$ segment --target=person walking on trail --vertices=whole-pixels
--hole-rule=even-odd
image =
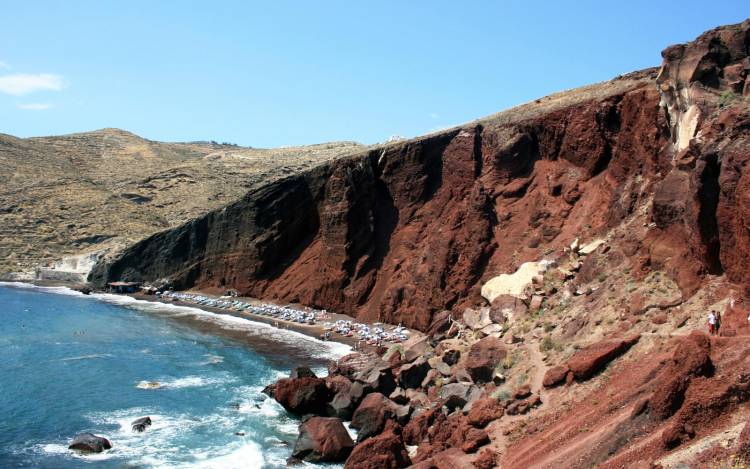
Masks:
[[[708,320],[707,320],[709,332],[710,336],[715,334],[716,326],[716,317],[714,311],[710,311],[710,312],[708,316]]]
[[[720,330],[722,318],[721,317],[721,313],[720,311],[716,311],[715,318],[716,316],[715,329],[715,333],[716,335],[720,335]]]

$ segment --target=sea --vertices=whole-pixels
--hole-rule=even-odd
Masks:
[[[0,468],[276,468],[285,467],[296,439],[299,420],[261,392],[268,383],[288,374],[293,366],[306,365],[324,376],[327,363],[351,351],[347,345],[328,342],[242,318],[208,312],[195,308],[138,300],[125,296],[102,294],[85,295],[62,287],[40,287],[19,283],[0,283]],[[70,441],[79,432],[89,432],[109,438],[114,448],[101,454],[83,455],[67,449]],[[149,415],[153,425],[141,434],[132,430],[131,421]],[[304,463],[303,467],[342,467],[334,465]]]

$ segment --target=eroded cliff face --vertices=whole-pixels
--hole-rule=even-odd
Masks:
[[[662,269],[676,280],[686,296],[693,293],[707,274],[722,274],[741,282],[747,270],[742,261],[750,253],[748,172],[743,169],[748,156],[748,67],[748,22],[710,32],[690,44],[666,49],[662,71],[646,70],[597,85],[557,94],[461,127],[409,141],[386,145],[351,157],[339,159],[249,193],[243,200],[172,230],[162,232],[127,249],[115,261],[97,266],[91,279],[99,284],[111,279],[170,280],[179,288],[234,288],[250,296],[308,304],[351,314],[362,319],[399,323],[425,330],[436,312],[481,303],[480,287],[490,277],[515,270],[522,262],[539,259],[579,237],[585,239],[610,235],[618,228],[617,242],[627,247],[628,265],[643,274]],[[629,223],[638,223],[639,230],[628,230]]]

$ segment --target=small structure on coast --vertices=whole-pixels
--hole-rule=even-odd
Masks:
[[[140,287],[140,282],[123,282],[119,281],[117,282],[113,282],[107,283],[107,288],[110,293],[134,293],[138,291]]]

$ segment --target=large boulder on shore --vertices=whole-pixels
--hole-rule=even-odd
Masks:
[[[493,323],[490,317],[490,307],[485,307],[480,309],[466,308],[463,314],[463,321],[471,330],[478,330]]]
[[[495,369],[502,361],[506,357],[507,351],[505,346],[500,339],[493,336],[488,336],[471,345],[465,365],[466,369],[473,380],[478,383],[491,381]]]
[[[381,434],[368,439],[357,445],[347,460],[345,465],[345,469],[395,469],[407,467],[411,464],[402,436],[402,428],[398,425],[390,420]]]
[[[364,398],[352,416],[351,427],[358,431],[357,438],[358,443],[368,438],[381,432],[388,420],[394,420],[400,423],[405,423],[408,418],[410,413],[410,409],[408,405],[401,406],[395,403],[380,393],[371,393]]]
[[[322,415],[326,415],[326,405],[331,397],[331,393],[324,379],[313,377],[305,377],[297,379],[283,378],[278,380],[273,389],[273,398],[288,411],[295,414],[302,415],[309,414]]]
[[[349,456],[355,444],[343,424],[341,419],[333,417],[311,417],[299,426],[299,435],[292,453],[292,458],[313,462],[342,462]]]
[[[627,351],[633,345],[639,340],[640,335],[634,335],[623,339],[608,339],[590,345],[578,351],[567,361],[567,365],[574,375],[577,380],[584,380],[589,378],[602,369],[610,362]]]
[[[326,406],[328,416],[338,417],[344,420],[350,420],[354,411],[360,403],[364,393],[364,389],[362,384],[358,382],[353,382],[348,387],[344,387],[338,391],[330,402]]]
[[[432,352],[432,347],[427,336],[414,335],[400,345],[403,351],[403,353],[405,362],[411,362],[421,357],[424,357]]]
[[[427,360],[423,356],[412,363],[402,366],[398,373],[398,381],[401,386],[406,389],[412,389],[419,388],[421,385],[431,367]]]
[[[416,462],[422,461],[449,448],[457,448],[466,453],[476,452],[480,447],[490,442],[489,436],[484,430],[476,428],[469,423],[469,418],[458,411],[447,417],[441,413],[437,415],[433,424],[427,431],[427,439],[422,441],[418,446],[417,453],[413,459]]]
[[[526,303],[517,297],[510,295],[499,295],[492,302],[490,310],[490,319],[495,323],[513,322],[524,316],[527,312],[528,309]]]
[[[111,442],[106,438],[86,432],[76,435],[67,448],[86,453],[99,453],[112,448]]]
[[[403,432],[404,442],[409,445],[417,445],[427,438],[428,429],[432,426],[438,415],[441,415],[443,411],[441,407],[436,407],[416,412],[404,428]]]
[[[479,387],[468,383],[451,383],[441,387],[439,393],[439,397],[447,408],[452,411],[457,408],[464,408],[468,404],[472,404],[482,396],[483,392]]]

